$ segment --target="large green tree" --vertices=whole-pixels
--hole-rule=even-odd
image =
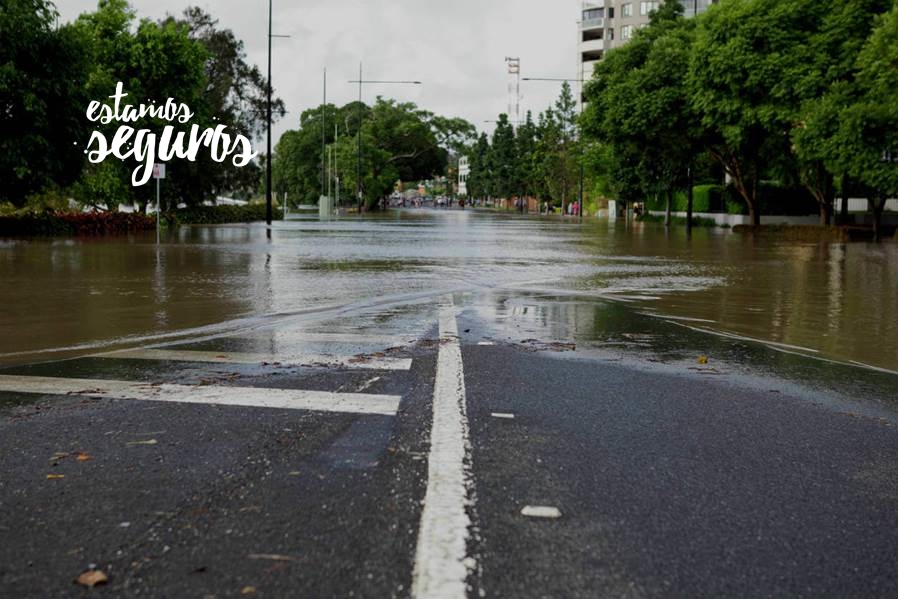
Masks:
[[[746,205],[753,225],[760,224],[760,182],[768,173],[781,174],[793,167],[789,133],[800,103],[800,90],[794,77],[804,64],[814,61],[812,36],[819,28],[826,6],[817,0],[728,0],[702,16],[691,59],[688,81],[692,106],[701,117],[707,148],[729,176],[736,191]]]
[[[4,0],[0,6],[0,147],[0,201],[9,201],[18,206],[24,205],[27,196],[48,187],[63,187],[74,181],[80,174],[84,161],[83,149],[87,124],[83,112],[87,103],[86,83],[89,70],[89,41],[71,26],[55,27],[57,14],[52,3],[46,0]]]

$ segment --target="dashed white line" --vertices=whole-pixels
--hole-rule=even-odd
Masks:
[[[278,355],[238,352],[224,352],[189,350],[155,349],[132,349],[118,351],[97,355],[97,357],[155,360],[186,361],[214,363],[255,364],[279,364],[285,366],[337,366],[345,368],[384,370],[410,370],[412,359],[369,356],[356,356],[350,357],[325,354],[288,354]]]
[[[467,544],[471,522],[467,513],[470,452],[462,358],[454,309],[450,301],[440,309],[440,339],[433,404],[433,416],[428,463],[428,479],[416,550],[412,587],[412,596],[419,599],[462,599],[466,597],[466,579],[470,568],[474,566],[473,559],[467,556]]]
[[[502,419],[514,419],[516,415],[509,413],[503,413],[493,412],[495,413],[491,413],[491,416],[495,418]]]
[[[520,511],[523,516],[536,518],[555,519],[560,518],[562,514],[558,508],[550,506],[531,506],[527,505]]]
[[[183,403],[308,410],[313,411],[387,415],[391,416],[396,413],[401,397],[397,396],[251,387],[208,385],[153,384],[145,382],[8,375],[0,375],[0,392],[13,392],[49,395],[78,395],[86,397]]]

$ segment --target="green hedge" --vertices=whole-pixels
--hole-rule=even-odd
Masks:
[[[257,222],[266,220],[266,206],[262,204],[250,204],[242,206],[229,205],[221,206],[198,206],[175,210],[165,213],[166,220],[171,224],[217,224]],[[282,220],[282,210],[273,208],[273,220]]]
[[[32,213],[0,217],[0,236],[44,236],[67,235],[92,236],[127,233],[155,229],[155,220],[148,216],[136,213],[104,212],[48,212]]]
[[[786,187],[771,181],[763,181],[760,185],[758,194],[761,214],[769,214],[799,216],[819,213],[819,209],[816,201],[806,189]],[[718,185],[700,185],[693,188],[693,213],[718,212],[739,215],[749,214],[747,207],[732,185],[725,187]],[[647,198],[646,205],[649,211],[662,211],[666,209],[664,195]],[[685,212],[687,208],[687,201],[686,193],[681,191],[675,194],[672,212]]]

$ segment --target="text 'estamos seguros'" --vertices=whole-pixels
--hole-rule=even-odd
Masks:
[[[227,126],[223,124],[200,131],[199,125],[193,124],[188,134],[184,131],[175,132],[173,124],[165,126],[160,136],[147,129],[136,130],[128,125],[121,125],[115,134],[110,145],[104,134],[94,130],[85,151],[90,163],[99,164],[111,154],[121,160],[132,158],[142,163],[132,172],[132,186],[141,186],[151,178],[154,162],[168,162],[174,157],[194,161],[202,147],[209,148],[213,160],[221,163],[233,154],[232,163],[237,167],[246,166],[258,153],[253,151],[250,142],[245,136],[238,134],[233,137],[225,132]],[[94,100],[89,105],[85,115],[91,121],[109,125],[112,121],[125,122],[134,122],[147,116],[181,124],[187,124],[194,115],[186,104],[176,102],[170,97],[164,104],[140,105],[136,107],[129,104],[121,106],[121,102],[128,94],[123,92],[123,84],[118,81],[115,94],[108,97],[114,101],[114,107]],[[96,142],[97,148],[91,150]]]

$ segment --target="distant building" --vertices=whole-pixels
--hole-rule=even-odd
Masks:
[[[468,157],[463,156],[459,158],[458,175],[458,196],[468,196],[466,183],[470,172],[470,167]]]
[[[625,44],[637,29],[649,24],[649,13],[661,6],[661,0],[636,1],[632,0],[589,0],[583,2],[579,32],[580,59],[583,81],[591,79],[596,63],[603,58],[605,51]],[[720,0],[679,0],[684,7],[686,17],[691,17],[708,9],[709,5],[716,3]]]

